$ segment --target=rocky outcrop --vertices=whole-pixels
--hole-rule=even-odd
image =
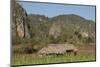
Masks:
[[[58,23],[53,23],[50,29],[49,34],[50,35],[51,35],[56,39],[59,35],[60,37],[61,31],[61,25],[57,24]]]
[[[12,26],[12,31],[14,36],[15,35],[21,38],[30,38],[29,25],[28,26],[27,14],[25,10],[17,3],[15,2],[17,1],[12,0],[12,6],[11,4],[12,8],[12,24],[11,22]]]

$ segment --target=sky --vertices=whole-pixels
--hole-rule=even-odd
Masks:
[[[86,19],[92,20],[95,21],[95,6],[84,6],[80,5],[82,6],[78,5],[65,4],[61,4],[47,3],[43,3],[29,2],[18,2],[21,6],[22,4],[22,7],[26,10],[28,14],[37,14],[44,15],[48,17],[52,17],[60,15],[69,14],[75,14],[85,18]]]

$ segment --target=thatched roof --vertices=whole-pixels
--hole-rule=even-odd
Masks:
[[[66,50],[77,50],[75,46],[71,44],[49,44],[49,45],[41,49],[38,53],[41,54],[53,54],[51,53],[61,54],[66,52]]]

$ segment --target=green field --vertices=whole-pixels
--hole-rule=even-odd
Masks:
[[[77,46],[79,50],[76,56],[72,54],[70,55],[60,55],[56,56],[58,55],[54,55],[42,56],[42,57],[37,54],[38,53],[33,53],[35,52],[28,54],[24,52],[26,51],[23,51],[23,47],[21,46],[13,46],[13,49],[12,47],[13,51],[11,60],[11,64],[14,65],[21,65],[36,64],[43,64],[58,63],[63,63],[64,62],[65,63],[74,62],[89,61],[95,61],[96,60],[96,56],[95,45],[85,46],[79,45],[81,46]]]
[[[24,54],[20,55],[22,54],[18,55],[18,54],[13,56],[12,61],[12,65],[21,65],[34,64],[42,64],[55,63],[60,63],[67,62],[65,63],[69,62],[73,62],[84,61],[95,61],[96,59],[95,58],[95,54],[91,54],[85,53],[83,54],[78,54],[77,56],[71,55],[67,55],[53,56],[55,55],[51,56],[45,56],[41,57],[35,56],[32,54]]]

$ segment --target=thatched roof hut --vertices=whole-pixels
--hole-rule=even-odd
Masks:
[[[67,50],[77,51],[77,48],[72,44],[49,44],[49,45],[41,49],[38,53],[41,54],[65,54]]]

